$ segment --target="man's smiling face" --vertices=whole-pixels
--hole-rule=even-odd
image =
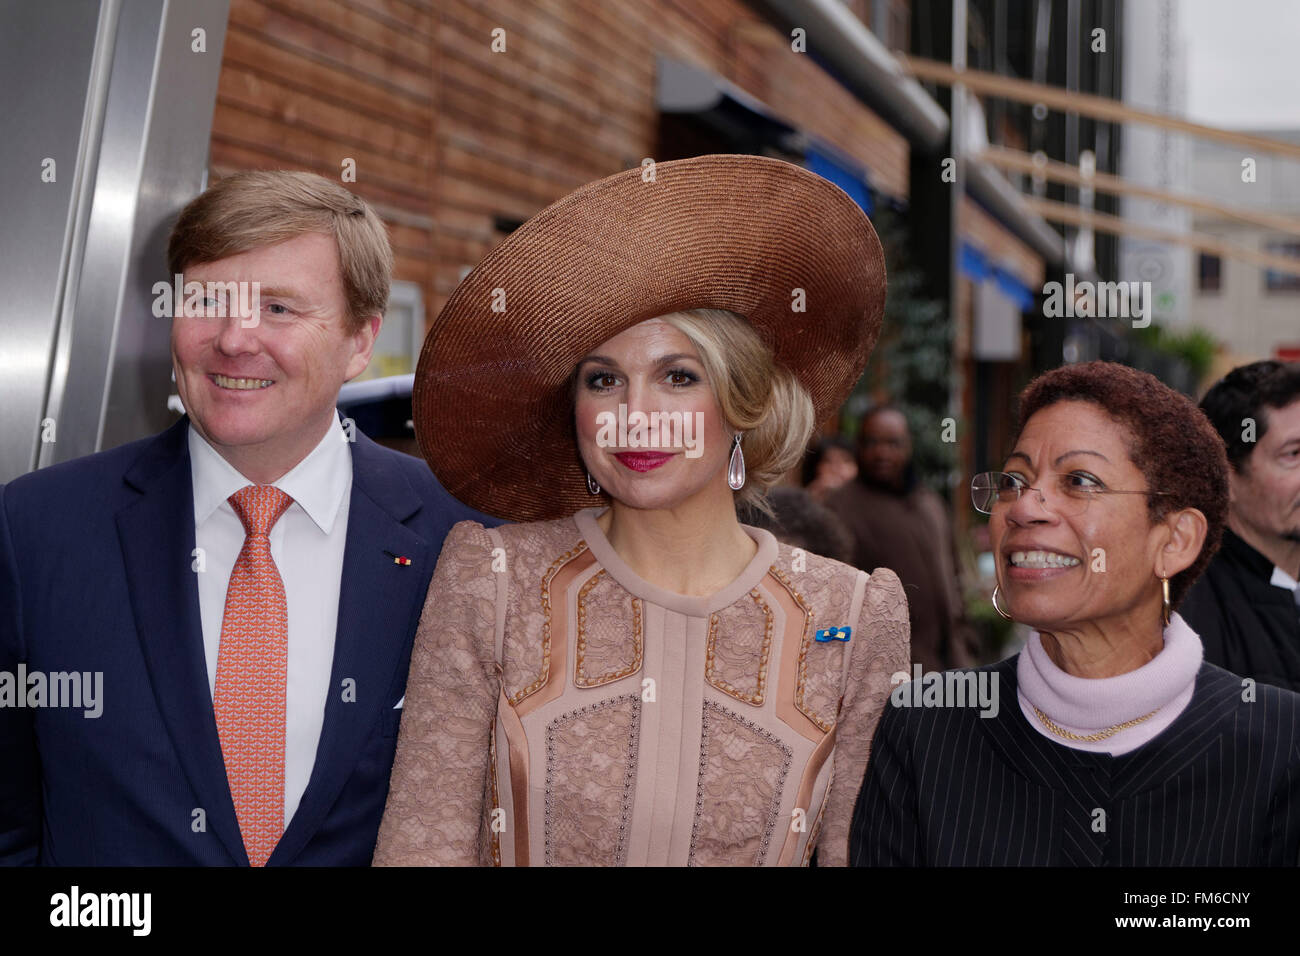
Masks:
[[[228,303],[227,318],[186,316],[178,304],[171,330],[171,350],[179,395],[197,432],[246,476],[262,481],[276,480],[251,473],[296,464],[314,448],[331,423],[340,385],[364,371],[382,318],[371,316],[354,332],[349,318],[336,241],[330,234],[306,233],[290,240],[185,268],[185,282],[257,283],[257,316],[242,315]]]

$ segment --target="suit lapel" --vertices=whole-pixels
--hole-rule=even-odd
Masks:
[[[383,711],[394,703],[388,697],[422,608],[436,555],[426,540],[402,523],[424,505],[399,470],[386,460],[383,450],[359,432],[352,448],[353,473],[332,670],[321,736],[310,780],[296,813],[269,861],[271,865],[290,863],[315,832],[353,770],[358,759],[371,744]],[[345,683],[354,690],[353,700],[345,700]],[[410,558],[410,565],[396,564],[394,556]]]
[[[995,665],[1002,705],[998,717],[978,720],[978,724],[1009,766],[1038,786],[1067,795],[1072,799],[1089,789],[1091,776],[1098,766],[1109,760],[1109,756],[1070,748],[1053,742],[1032,727],[1021,710],[1018,695],[1017,665],[1019,655],[1015,655]]]
[[[1198,673],[1192,699],[1182,713],[1153,740],[1120,756],[1082,751],[1052,742],[1029,725],[1021,712],[1016,694],[1016,656],[998,664],[1000,692],[1008,710],[997,718],[979,723],[1008,764],[1038,785],[1072,796],[1090,791],[1090,772],[1102,766],[1109,772],[1113,796],[1118,799],[1164,784],[1219,741],[1229,723],[1241,689],[1234,676],[1225,679],[1224,674],[1204,663]]]
[[[187,443],[188,418],[184,418],[150,444],[124,477],[142,496],[118,512],[117,523],[132,608],[154,695],[186,777],[197,796],[207,824],[239,864],[248,863],[228,787],[208,684],[196,579],[192,566],[195,537],[192,482]]]
[[[1166,784],[1209,749],[1220,747],[1221,738],[1231,730],[1234,712],[1240,701],[1241,685],[1238,679],[1203,663],[1197,675],[1192,698],[1182,713],[1154,740],[1118,758],[1114,782],[1116,796],[1124,797]]]

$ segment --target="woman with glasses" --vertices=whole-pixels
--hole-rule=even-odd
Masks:
[[[1061,367],[1034,380],[1021,396],[1017,439],[1001,470],[975,476],[972,503],[987,516],[999,582],[992,597],[999,613],[1033,628],[1022,653],[979,671],[950,671],[896,687],[879,725],[851,829],[851,856],[855,865],[1295,865],[1300,862],[1300,695],[1247,680],[1204,662],[1200,640],[1175,610],[1218,546],[1227,508],[1227,469],[1223,444],[1195,404],[1148,374],[1109,362]]]

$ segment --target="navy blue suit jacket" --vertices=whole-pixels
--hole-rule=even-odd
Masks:
[[[208,684],[193,558],[195,532],[186,418],[159,435],[23,476],[0,488],[0,672],[103,672],[101,717],[86,717],[84,709],[0,707],[0,863],[82,865],[248,865],[226,777]],[[358,432],[352,448],[353,474],[330,689],[314,767],[299,806],[268,865],[369,865],[386,798],[413,638],[444,536],[454,523],[466,518],[497,524],[450,497],[423,461],[379,446]],[[346,681],[354,682],[356,700],[345,700]],[[410,566],[395,564],[393,555],[410,557]]]

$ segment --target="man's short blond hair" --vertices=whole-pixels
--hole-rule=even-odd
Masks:
[[[369,316],[386,312],[391,283],[393,256],[385,225],[366,202],[338,184],[316,174],[298,171],[240,171],[217,182],[185,206],[169,234],[167,257],[170,274],[184,273],[186,268],[282,242],[311,232],[334,236],[339,253],[341,277],[349,314],[348,332],[356,332]]]

